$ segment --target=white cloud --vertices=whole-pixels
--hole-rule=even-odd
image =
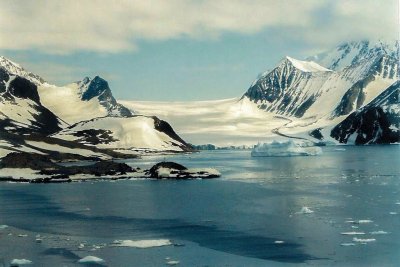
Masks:
[[[381,0],[305,0],[301,1],[291,0],[250,0],[246,1],[238,0],[127,0],[113,1],[91,0],[80,1],[64,0],[33,1],[11,0],[2,0],[0,4],[0,49],[20,50],[33,49],[48,53],[69,53],[77,51],[116,52],[137,50],[137,43],[141,40],[163,40],[181,38],[208,39],[217,38],[222,34],[229,32],[244,34],[251,34],[270,29],[282,31],[279,38],[323,44],[337,42],[344,39],[367,38],[395,38],[398,26],[397,9],[398,0],[387,0],[384,5]]]

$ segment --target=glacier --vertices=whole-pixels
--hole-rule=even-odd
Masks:
[[[253,148],[251,152],[251,156],[256,157],[280,157],[301,156],[314,156],[322,154],[322,150],[320,147],[312,146],[307,142],[296,142],[292,140],[286,141],[274,141],[266,143],[259,143]]]

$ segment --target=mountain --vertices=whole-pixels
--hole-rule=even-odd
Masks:
[[[28,135],[35,134],[41,134],[46,135],[54,133],[60,130],[66,124],[42,104],[38,93],[36,84],[25,78],[11,73],[6,69],[0,65],[0,131],[5,131],[9,133],[22,134]]]
[[[132,155],[145,151],[150,152],[170,151],[179,152],[192,150],[190,146],[176,134],[172,127],[166,122],[155,117],[134,115],[134,112],[118,103],[113,96],[107,81],[98,76],[92,79],[87,77],[80,81],[61,87],[49,84],[37,75],[25,70],[19,65],[3,57],[0,63],[0,158],[14,151],[31,152],[41,154],[51,154],[53,158],[76,158],[80,159],[94,157],[98,158],[121,157]]]
[[[129,117],[133,115],[133,112],[117,102],[112,93],[107,81],[100,77],[98,75],[92,79],[88,77],[85,78],[81,81],[75,82],[65,86],[60,87],[48,84],[39,86],[39,90],[43,103],[51,110],[61,118],[67,122],[73,124],[82,121],[89,120],[96,117],[103,117],[107,116],[118,117]]]
[[[36,85],[38,85],[46,83],[46,81],[38,75],[25,70],[25,69],[18,64],[2,56],[0,56],[0,66],[4,68],[8,73],[16,75],[20,77],[22,77],[30,81]]]
[[[383,92],[366,106],[352,113],[344,120],[332,129],[331,136],[342,143],[353,144],[377,144],[400,143],[400,104],[399,100],[400,86],[400,81],[397,81]]]
[[[385,56],[389,56],[394,58],[398,58],[399,53],[400,45],[399,41],[374,41],[365,40],[357,42],[349,42],[343,43],[333,49],[307,58],[307,60],[311,60],[316,62],[321,65],[333,70],[340,70],[346,67],[357,64],[364,59],[375,58],[385,55]]]
[[[314,117],[319,118],[325,116],[333,118],[346,115],[368,103],[395,81],[398,74],[398,57],[394,50],[384,50],[382,45],[380,50],[376,48],[363,53],[360,52],[351,60],[352,64],[341,69],[338,68],[340,62],[344,65],[344,61],[335,61],[336,65],[332,63],[329,67],[336,67],[331,70],[313,61],[302,61],[287,57],[280,62],[274,69],[265,73],[254,82],[243,96],[242,99],[246,98],[257,104],[260,109],[280,115],[297,118]],[[347,60],[350,56],[350,52],[339,56]],[[343,45],[336,49],[342,52]],[[333,52],[326,55],[334,55]]]
[[[102,106],[106,108],[108,115],[112,116],[121,117],[129,117],[133,115],[131,111],[122,105],[118,103],[113,96],[107,81],[96,75],[93,79],[86,77],[81,81],[77,83],[81,97],[81,100],[85,101],[89,101],[94,98],[97,98]]]

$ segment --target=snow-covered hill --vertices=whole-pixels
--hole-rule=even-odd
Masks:
[[[96,118],[86,121],[80,122],[57,133],[54,137],[65,140],[74,141],[79,143],[97,147],[111,149],[123,153],[132,153],[129,151],[190,151],[191,149],[174,131],[170,125],[166,122],[161,120],[156,117],[138,116],[132,116],[127,118],[115,117]]]

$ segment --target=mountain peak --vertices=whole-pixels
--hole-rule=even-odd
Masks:
[[[297,69],[298,69],[303,72],[315,72],[326,71],[330,71],[330,70],[324,67],[313,61],[306,61],[298,60],[288,56],[287,55],[283,61],[284,63],[288,62],[294,67]]]
[[[25,70],[23,67],[7,58],[3,56],[0,56],[0,67],[2,67],[7,70],[10,74],[12,74],[23,77],[27,79],[37,85],[40,85],[46,83],[46,81],[38,75]]]
[[[347,42],[342,43],[334,48],[334,49],[323,52],[306,59],[308,60],[312,60],[316,62],[321,65],[333,70],[340,70],[352,65],[356,64],[360,62],[365,59],[370,59],[374,57],[380,57],[384,55],[393,57],[398,58],[400,46],[398,40],[393,41],[375,40],[363,40],[359,41],[355,41]]]

